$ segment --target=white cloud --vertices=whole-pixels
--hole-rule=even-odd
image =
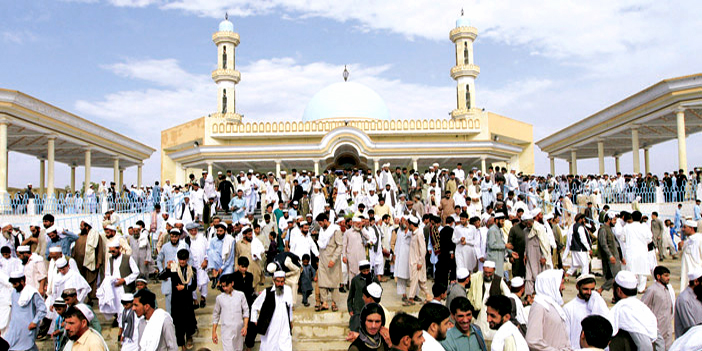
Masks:
[[[27,42],[33,42],[37,40],[36,36],[32,33],[26,30],[20,31],[4,31],[0,33],[0,37],[2,40],[2,42],[8,43],[19,44],[23,44]]]

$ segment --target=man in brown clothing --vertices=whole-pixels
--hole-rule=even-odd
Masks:
[[[87,297],[91,300],[97,299],[95,295],[98,288],[97,283],[99,273],[103,266],[105,258],[105,244],[98,231],[85,221],[80,222],[80,233],[79,238],[75,241],[74,258],[77,264],[80,273],[85,279],[91,287],[91,291]]]

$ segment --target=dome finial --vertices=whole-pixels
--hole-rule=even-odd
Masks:
[[[228,12],[225,12],[225,20],[228,20]]]
[[[347,66],[345,65],[343,73],[343,76],[345,83],[348,79],[349,75],[349,71],[347,70]]]
[[[461,12],[461,16],[464,16],[464,10],[462,7]]]

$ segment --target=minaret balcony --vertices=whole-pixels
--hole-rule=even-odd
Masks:
[[[226,122],[241,123],[243,116],[237,113],[227,112],[229,113],[215,113],[209,114],[209,117],[213,118],[222,119],[226,121]]]
[[[471,26],[469,27],[458,27],[451,30],[450,35],[450,41],[455,42],[460,39],[465,39],[473,41],[477,38],[478,32],[477,28]]]
[[[472,117],[477,115],[483,110],[474,108],[468,109],[463,108],[461,109],[454,109],[451,113],[451,118],[455,120],[465,119],[471,117]]]
[[[466,65],[459,65],[452,68],[450,73],[453,80],[458,78],[467,76],[475,78],[480,74],[480,67],[472,64]]]
[[[240,80],[240,72],[236,70],[230,69],[217,69],[212,72],[212,78],[215,82],[224,81],[233,81],[236,85]]]
[[[217,45],[221,43],[233,43],[234,46],[238,46],[240,42],[240,38],[238,33],[226,31],[218,31],[213,34],[212,37],[213,42]]]

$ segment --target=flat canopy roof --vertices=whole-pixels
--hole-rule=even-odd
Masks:
[[[632,129],[638,129],[639,147],[644,148],[678,138],[676,115],[678,111],[684,111],[686,135],[702,131],[702,73],[687,76],[666,79],[542,139],[536,143],[542,151],[553,157],[571,160],[571,150],[575,150],[578,159],[598,158],[598,140],[604,143],[604,156],[619,156],[632,150]]]
[[[18,91],[0,88],[0,118],[8,121],[7,140],[8,150],[38,157],[45,158],[47,153],[49,136],[55,136],[55,161],[78,166],[85,165],[85,149],[91,149],[91,167],[113,167],[115,158],[119,159],[120,169],[141,164],[156,150],[146,145],[28,95]]]

